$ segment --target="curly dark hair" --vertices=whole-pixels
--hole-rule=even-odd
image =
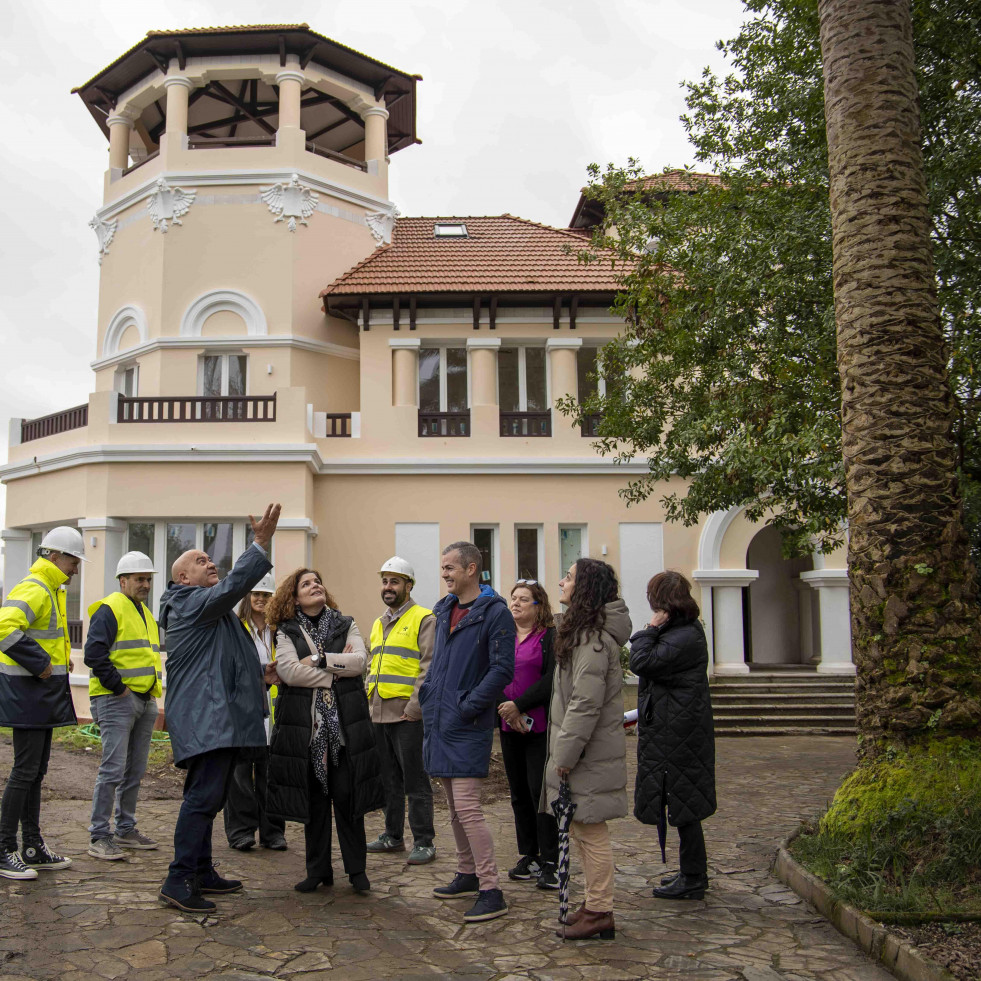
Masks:
[[[274,632],[278,625],[294,618],[296,614],[296,597],[300,579],[308,573],[314,573],[323,585],[323,578],[316,569],[301,568],[296,570],[284,579],[279,585],[268,604],[266,610],[266,622]],[[326,598],[326,606],[336,610],[337,604],[325,586]]]
[[[695,620],[701,611],[691,595],[691,585],[682,574],[672,571],[666,571],[655,575],[647,584],[647,598],[652,611],[663,610],[672,619]]]
[[[519,580],[511,589],[509,596],[513,596],[516,589],[521,588],[528,590],[537,606],[535,624],[535,630],[549,629],[555,625],[554,617],[550,605],[548,594],[540,583],[527,580]]]
[[[610,565],[600,560],[581,557],[575,564],[575,582],[570,603],[556,631],[555,651],[557,663],[564,664],[569,658],[572,652],[592,632],[600,632],[605,625],[606,617],[605,605],[617,599],[619,594],[619,585],[616,573]],[[595,650],[600,651],[603,646],[597,646]]]

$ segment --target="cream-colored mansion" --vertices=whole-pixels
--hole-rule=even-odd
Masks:
[[[412,561],[419,575],[415,598],[429,605],[439,597],[438,560],[441,544],[471,538],[485,553],[485,581],[505,593],[517,577],[542,580],[554,599],[562,571],[579,556],[602,557],[618,569],[636,627],[647,619],[644,585],[657,570],[676,568],[696,580],[718,675],[742,673],[752,665],[799,663],[833,675],[851,673],[844,558],[781,559],[778,532],[748,523],[738,510],[711,515],[694,529],[665,523],[658,497],[628,510],[616,492],[644,463],[618,468],[595,453],[590,436],[554,409],[558,398],[595,384],[597,350],[623,326],[609,314],[615,286],[608,269],[581,266],[567,249],[583,243],[583,229],[555,229],[512,216],[401,218],[388,194],[388,170],[415,141],[417,78],[296,25],[152,33],[76,91],[110,144],[103,205],[90,222],[102,280],[89,402],[38,420],[12,419],[6,467],[5,589],[24,576],[43,530],[66,523],[83,530],[89,561],[68,593],[74,642],[81,644],[87,605],[113,588],[116,559],[129,548],[146,551],[162,571],[187,547],[204,547],[225,571],[248,542],[248,515],[274,499],[284,504],[273,556],[278,575],[305,563],[319,567],[342,610],[355,616],[364,634],[380,611],[377,567],[394,552]],[[73,679],[83,714],[86,670],[76,657]],[[167,575],[154,587],[154,608]]]

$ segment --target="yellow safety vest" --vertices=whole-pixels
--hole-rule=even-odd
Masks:
[[[410,698],[414,691],[415,681],[421,670],[421,654],[419,646],[419,629],[424,618],[432,614],[431,610],[417,604],[409,608],[392,627],[386,639],[381,618],[374,622],[370,637],[371,662],[368,675],[368,696],[370,699],[376,687],[380,698]]]
[[[273,685],[268,689],[270,708],[270,726],[274,725],[275,721],[275,713],[279,692],[278,685]],[[273,663],[276,659],[275,638],[275,631],[270,631],[271,635],[271,641],[270,658]],[[242,618],[242,622],[250,636],[254,636],[252,626],[248,618]]]
[[[126,685],[134,691],[144,694],[149,691],[154,698],[162,695],[162,668],[158,627],[149,609],[141,602],[142,618],[132,599],[117,591],[94,603],[87,609],[90,619],[103,604],[110,608],[117,621],[116,639],[110,648],[110,659]],[[113,694],[92,673],[89,683],[89,696]]]
[[[66,594],[62,587],[69,577],[46,558],[39,558],[30,568],[29,575],[14,586],[3,602],[3,608],[0,612],[0,674],[29,677],[32,673],[2,652],[23,636],[35,641],[50,657],[53,675],[67,675],[71,649],[66,616]]]

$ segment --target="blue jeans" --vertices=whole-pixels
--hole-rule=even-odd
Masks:
[[[155,697],[145,700],[128,690],[125,695],[99,695],[92,698],[92,715],[99,725],[102,743],[102,758],[94,789],[92,813],[89,831],[93,841],[110,836],[110,818],[115,800],[115,832],[124,836],[136,828],[135,812],[141,782],[145,773],[152,734],[158,711]]]

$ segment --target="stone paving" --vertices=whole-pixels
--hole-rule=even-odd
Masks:
[[[215,852],[225,874],[245,879],[245,892],[217,899],[220,915],[194,918],[160,905],[155,896],[170,857],[166,848],[134,854],[127,862],[101,862],[86,856],[88,801],[46,801],[41,817],[53,846],[75,857],[73,868],[21,883],[0,878],[0,981],[123,979],[167,981],[206,977],[231,981],[285,981],[452,978],[479,981],[627,981],[641,978],[741,981],[887,981],[891,977],[768,873],[771,857],[779,840],[824,805],[853,760],[854,744],[849,738],[733,738],[718,741],[719,813],[705,824],[712,885],[704,902],[667,902],[652,899],[650,887],[676,859],[677,838],[669,833],[669,866],[661,865],[654,831],[629,819],[612,824],[616,864],[616,940],[564,943],[555,937],[557,894],[503,880],[510,915],[484,924],[464,925],[465,900],[444,904],[430,896],[433,886],[449,880],[455,868],[445,807],[437,809],[438,861],[418,869],[404,866],[404,855],[369,856],[370,896],[355,896],[342,874],[333,888],[300,895],[291,886],[302,877],[302,828],[288,825],[289,852],[230,851],[216,825]],[[178,802],[149,801],[140,805],[141,829],[168,843]],[[489,804],[502,870],[517,859],[507,799]],[[582,898],[582,881],[574,858],[573,900]],[[380,814],[368,816],[369,838],[382,830]]]

